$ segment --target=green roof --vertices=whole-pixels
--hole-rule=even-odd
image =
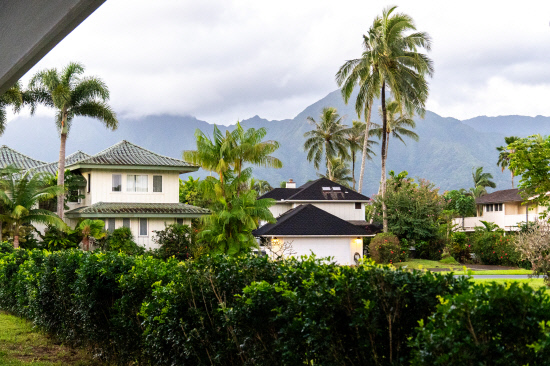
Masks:
[[[58,169],[58,161],[50,163],[44,164],[33,168],[33,173],[49,173],[55,175]],[[91,155],[85,153],[80,150],[66,157],[65,162],[66,166],[70,165],[87,158],[91,157]]]
[[[134,217],[145,218],[143,217],[158,218],[166,217],[170,218],[191,217],[199,217],[211,213],[208,209],[197,207],[182,203],[125,203],[99,202],[93,205],[78,208],[66,212],[65,215],[70,218],[92,218],[115,217]]]
[[[46,163],[29,157],[14,150],[3,144],[0,148],[0,168],[3,168],[9,165],[13,166],[19,169],[28,169],[33,168]]]
[[[67,166],[72,170],[82,168],[101,168],[99,167],[109,168],[113,167],[127,169],[139,168],[176,170],[184,172],[198,170],[198,167],[188,163],[182,160],[164,156],[153,152],[124,140],[88,158],[79,161]]]

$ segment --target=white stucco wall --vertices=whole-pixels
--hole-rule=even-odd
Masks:
[[[98,202],[121,202],[144,203],[175,203],[179,202],[179,173],[170,171],[126,170],[95,170],[83,171],[82,174],[87,180],[90,173],[91,177],[91,192],[87,193],[86,187],[86,197],[83,203],[86,206],[94,204]],[[148,175],[148,192],[127,192],[127,176],[136,174],[141,175]],[[112,178],[113,174],[121,174],[122,189],[121,192],[112,192]],[[153,175],[162,175],[162,192],[153,192]]]
[[[279,216],[292,208],[292,204],[288,203],[289,204],[277,203],[275,204],[269,208],[274,218],[280,217]]]
[[[355,209],[355,202],[318,202],[312,201],[308,202],[315,206],[327,212],[344,220],[365,220],[365,203],[361,203],[361,209]],[[303,203],[293,203],[293,208],[297,207]]]
[[[362,239],[358,239],[355,237],[278,237],[277,240],[287,242],[292,242],[292,251],[295,252],[294,257],[299,257],[304,255],[309,256],[313,252],[318,258],[329,257],[333,257],[336,262],[341,265],[355,265],[354,256],[356,252],[363,256],[363,244]]]
[[[135,242],[139,245],[146,247],[148,249],[158,248],[158,246],[154,240],[156,235],[154,231],[164,230],[166,226],[175,223],[177,219],[168,219],[170,218],[160,219],[148,218],[147,236],[140,236],[139,233],[139,218],[130,218],[130,228],[134,237]],[[123,226],[123,218],[115,218],[115,230]],[[183,219],[183,225],[191,225],[191,219]],[[107,219],[103,219],[106,224],[107,226]]]

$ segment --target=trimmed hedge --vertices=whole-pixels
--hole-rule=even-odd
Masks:
[[[461,299],[469,293],[472,284],[467,279],[419,271],[409,272],[368,263],[356,267],[336,266],[313,258],[275,262],[263,257],[248,256],[240,257],[207,256],[195,261],[160,260],[149,256],[130,256],[120,253],[83,252],[76,250],[54,252],[17,250],[13,251],[0,247],[0,308],[29,319],[39,328],[68,344],[87,347],[100,359],[116,364],[189,365],[290,365],[298,364],[337,365],[367,364],[378,365],[409,364],[413,351],[427,347],[422,340],[438,334],[438,327],[430,326],[417,330],[418,322],[431,324],[430,315],[443,311],[439,299]],[[531,323],[548,319],[539,309],[527,314]],[[550,345],[550,341],[540,337],[531,337],[543,353]],[[502,301],[497,297],[485,296],[482,288],[476,288],[475,297],[487,301]],[[542,293],[531,301],[525,289],[518,300],[526,301],[534,308]],[[463,340],[464,335],[458,331],[446,335],[450,342]],[[455,301],[457,307],[468,307],[468,301]],[[519,312],[507,312],[503,322]],[[500,340],[496,339],[490,347],[497,347]]]

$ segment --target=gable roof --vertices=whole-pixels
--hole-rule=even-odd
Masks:
[[[72,170],[82,168],[115,167],[125,169],[130,169],[138,167],[151,169],[160,168],[164,170],[175,170],[185,172],[198,170],[198,167],[181,160],[161,155],[124,140],[94,155],[82,160],[67,167]]]
[[[304,204],[286,212],[277,218],[277,222],[273,224],[267,224],[253,231],[254,236],[367,236],[365,228],[353,224],[314,206],[310,204]]]
[[[58,170],[58,161],[49,163],[37,166],[38,167],[33,168],[33,173],[49,173],[55,175]],[[79,150],[78,151],[70,155],[65,158],[65,164],[66,166],[70,165],[87,158],[92,156]]]
[[[297,188],[276,188],[258,198],[272,198],[278,201],[282,200],[289,201],[368,201],[369,198],[351,189],[327,179],[323,177],[314,181],[308,182]]]
[[[523,200],[519,193],[519,189],[514,189],[501,190],[488,194],[486,194],[480,197],[476,198],[476,204],[504,203],[507,202],[522,202]]]
[[[12,149],[5,145],[0,146],[0,168],[3,168],[9,165],[11,165],[19,169],[28,169],[33,168],[47,163],[42,161],[36,160],[13,149]]]

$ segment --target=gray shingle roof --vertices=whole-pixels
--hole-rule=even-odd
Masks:
[[[369,198],[351,189],[337,183],[331,181],[325,178],[321,178],[314,181],[308,182],[297,188],[276,188],[258,198],[272,198],[278,201],[282,199],[286,201],[368,201]]]
[[[77,163],[70,165],[74,166],[78,165],[82,166],[93,165],[116,165],[139,166],[153,166],[179,168],[185,168],[186,171],[196,167],[182,160],[160,155],[144,148],[124,140],[88,158],[82,160]]]
[[[58,169],[58,161],[37,166],[33,170],[34,173],[49,173],[55,175]],[[91,157],[91,155],[85,153],[80,150],[66,157],[65,162],[66,166],[76,163],[84,159]]]
[[[361,226],[355,225],[310,204],[305,204],[288,211],[277,218],[277,222],[273,224],[267,224],[253,231],[254,236],[291,236],[295,235],[304,236],[367,236],[366,229]]]
[[[509,202],[522,202],[523,200],[520,194],[518,189],[509,189],[503,190],[496,191],[492,193],[483,195],[483,196],[476,198],[476,204],[502,203]]]
[[[33,168],[46,163],[29,157],[14,150],[3,144],[0,148],[0,168],[3,168],[9,165],[11,165],[19,169],[28,169]]]
[[[124,217],[153,217],[157,216],[162,217],[193,217],[205,215],[211,212],[207,209],[182,203],[125,203],[99,202],[93,205],[78,208],[66,212],[66,217],[107,217],[111,216]]]

